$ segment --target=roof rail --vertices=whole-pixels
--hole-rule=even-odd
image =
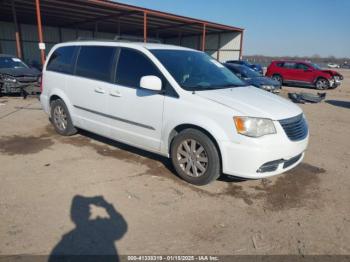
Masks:
[[[143,37],[128,35],[117,35],[112,39],[103,39],[91,37],[92,38],[86,37],[76,37],[78,38],[74,41],[105,41],[124,42],[144,42],[144,38]],[[151,38],[147,38],[147,42],[150,43],[161,43],[163,42],[159,39]]]
[[[144,38],[139,36],[129,35],[116,35],[114,38],[115,41],[125,41],[140,42],[144,42]],[[150,43],[161,43],[161,40],[159,39],[151,38],[147,38],[147,42]]]

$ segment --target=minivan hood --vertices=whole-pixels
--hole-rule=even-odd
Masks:
[[[245,116],[267,118],[274,120],[279,120],[293,117],[302,113],[302,110],[296,105],[286,99],[279,96],[257,88],[250,86],[241,87],[201,91],[196,91],[196,94],[204,98],[224,105],[236,111],[241,116]]]

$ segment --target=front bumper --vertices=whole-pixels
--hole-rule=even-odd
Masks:
[[[341,80],[339,79],[332,79],[328,82],[330,83],[330,88],[335,88],[341,85]]]
[[[240,143],[227,142],[219,142],[222,157],[223,173],[239,177],[251,179],[258,179],[278,175],[291,169],[298,165],[302,160],[308,144],[308,136],[302,140],[294,142],[288,138],[281,127],[276,125],[277,134],[269,135],[259,138],[252,138],[244,137]]]
[[[40,98],[39,96],[40,102],[44,111],[45,112],[50,115],[50,111],[49,98],[48,96],[42,93],[41,92]]]
[[[1,89],[0,91],[3,93],[17,93],[22,91],[22,89],[32,86],[35,87],[40,87],[40,83],[36,81],[34,82],[7,82],[1,81],[3,82],[0,82]]]

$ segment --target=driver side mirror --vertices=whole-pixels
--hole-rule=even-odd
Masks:
[[[147,75],[149,76],[145,76],[141,77],[140,83],[140,87],[144,89],[155,91],[161,91],[162,89],[162,82],[160,78],[156,76],[152,75]]]
[[[310,68],[307,69],[305,69],[304,72],[312,72],[314,70]]]

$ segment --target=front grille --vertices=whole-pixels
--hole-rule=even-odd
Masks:
[[[291,141],[298,141],[303,139],[307,136],[308,132],[308,127],[306,121],[303,116],[302,114],[298,115],[298,116],[286,119],[280,120],[279,122],[283,128],[286,134]]]

